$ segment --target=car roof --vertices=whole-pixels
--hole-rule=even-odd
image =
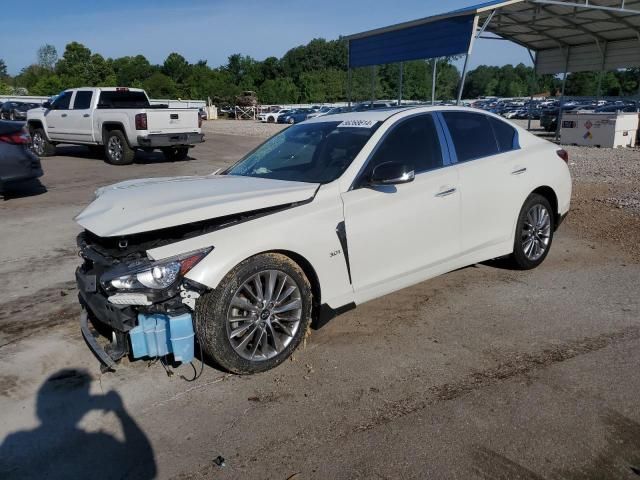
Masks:
[[[413,110],[417,113],[452,110],[461,111],[466,111],[476,113],[487,114],[487,112],[474,108],[459,106],[427,106],[420,105],[416,106],[399,106],[352,112],[339,113],[328,116],[315,117],[308,120],[304,123],[336,122],[334,121],[358,120],[385,121],[397,113]]]

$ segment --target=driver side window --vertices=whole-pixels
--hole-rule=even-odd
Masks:
[[[443,166],[442,152],[436,127],[432,115],[426,114],[414,116],[401,121],[391,129],[370,159],[365,172],[364,179],[369,178],[374,168],[383,163],[392,162],[404,163],[413,167],[416,174],[439,168]]]
[[[73,93],[72,91],[66,91],[56,98],[52,105],[51,105],[53,110],[68,110],[70,105],[71,98]]]

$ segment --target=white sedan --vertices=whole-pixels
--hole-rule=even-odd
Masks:
[[[531,269],[541,264],[549,253],[554,233],[570,208],[571,184],[566,151],[492,114],[461,107],[412,107],[349,113],[315,118],[281,131],[224,172],[215,175],[127,181],[95,192],[97,197],[76,219],[85,230],[78,238],[84,262],[76,274],[83,307],[82,331],[92,349],[109,369],[121,356],[150,357],[170,354],[186,363],[194,358],[194,342],[223,367],[236,373],[254,373],[274,368],[293,353],[311,324],[319,326],[335,315],[375,298],[459,268],[498,257],[508,257],[515,269]],[[90,332],[90,321],[114,341],[107,354]]]
[[[263,123],[277,123],[278,117],[291,111],[290,109],[282,109],[272,112],[260,113],[257,118]]]

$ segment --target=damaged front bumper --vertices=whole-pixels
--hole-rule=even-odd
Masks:
[[[79,300],[83,308],[80,320],[81,332],[88,346],[102,364],[103,370],[114,370],[118,360],[128,355],[132,358],[159,357],[172,354],[175,361],[187,363],[193,359],[195,333],[193,326],[192,312],[195,306],[195,299],[204,291],[204,287],[182,278],[166,289],[155,292],[133,293],[122,293],[106,291],[101,282],[101,278],[119,262],[105,256],[88,246],[81,245],[81,254],[86,261],[76,271],[76,281],[79,292]],[[101,335],[112,342],[103,347],[99,340]]]

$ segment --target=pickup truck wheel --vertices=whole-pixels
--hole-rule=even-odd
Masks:
[[[238,374],[251,374],[265,371],[275,367],[288,358],[298,346],[304,337],[311,320],[312,296],[310,284],[304,273],[296,263],[284,255],[268,253],[255,256],[239,264],[223,279],[216,289],[201,297],[196,306],[195,322],[199,340],[205,352],[223,368]]]
[[[535,268],[541,264],[549,253],[553,238],[554,213],[549,202],[543,195],[531,194],[525,201],[518,218],[513,252],[510,258],[512,266],[518,269],[527,270]]]
[[[42,128],[33,128],[30,133],[32,138],[32,148],[35,153],[40,157],[45,157],[55,155],[56,150],[54,145],[48,140],[44,131]]]
[[[122,131],[118,130],[107,131],[105,142],[105,156],[108,163],[115,165],[128,165],[134,162],[133,161],[135,156],[135,151],[130,148]]]
[[[166,159],[170,161],[181,161],[187,159],[188,155],[189,147],[164,147],[162,151]]]

